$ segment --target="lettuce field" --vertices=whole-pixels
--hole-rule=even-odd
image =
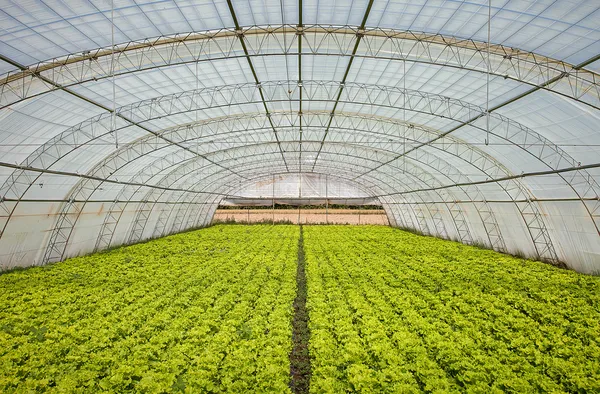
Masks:
[[[282,393],[291,392],[330,393],[362,392],[367,393],[470,392],[475,393],[600,392],[600,278],[581,274],[453,242],[420,236],[383,226],[216,225],[212,227],[49,265],[0,274],[0,393],[50,392],[215,393]]]

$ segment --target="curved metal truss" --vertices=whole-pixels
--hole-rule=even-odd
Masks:
[[[149,100],[119,109],[118,128],[139,127],[140,135],[151,134],[156,144],[163,143],[174,145],[193,156],[202,157],[203,153],[181,145],[186,139],[182,137],[184,128],[177,128],[175,133],[167,134],[164,130],[157,132],[148,131],[143,124],[154,119],[171,116],[175,114],[224,106],[241,105],[251,102],[289,101],[299,96],[301,91],[307,101],[328,101],[350,102],[374,107],[401,108],[411,112],[455,120],[459,124],[449,131],[439,132],[435,135],[423,131],[422,127],[411,127],[415,131],[411,138],[405,138],[405,150],[392,158],[378,164],[382,167],[412,152],[422,152],[433,147],[436,141],[443,143],[451,132],[464,125],[485,130],[483,112],[481,108],[453,99],[441,96],[395,88],[384,88],[372,85],[346,84],[341,89],[339,84],[316,81],[305,81],[301,87],[295,87],[293,92],[285,92],[286,86],[281,81],[259,84],[244,84],[205,89]],[[113,131],[109,115],[102,115],[91,119],[61,134],[35,152],[23,163],[23,167],[49,168],[67,155],[93,141],[110,136]],[[490,113],[490,133],[512,143],[552,169],[558,169],[566,164],[576,165],[575,161],[559,148],[531,130],[505,117]],[[538,209],[530,202],[519,209],[529,229],[536,229],[531,235],[540,256],[554,260],[550,239]],[[598,203],[585,198],[597,193],[598,187],[593,178],[585,170],[569,172],[569,178],[559,174],[581,199],[597,228]],[[312,124],[318,118],[317,126],[335,129],[340,121],[349,118],[336,113],[332,116],[323,114],[316,115],[306,112],[301,114],[288,114],[275,124],[279,130],[288,125],[295,125],[301,118],[304,125]],[[1,189],[3,194],[17,200],[22,197],[41,174],[21,169],[15,171]],[[531,200],[531,194],[515,181],[504,190],[515,200]],[[5,201],[1,203],[5,212],[3,230],[18,203]],[[448,146],[455,151],[455,156],[471,154],[472,150],[463,148],[467,145],[452,144]],[[103,178],[109,179],[115,166],[104,164],[99,167]],[[262,116],[262,128],[267,123],[273,128],[276,112]],[[370,115],[356,116],[363,122],[369,120],[377,125],[385,123]],[[327,140],[327,134],[321,132],[322,144]],[[365,170],[370,172],[380,168],[376,166]],[[491,176],[506,173],[505,169]],[[479,160],[472,157],[470,161]]]
[[[75,222],[69,224],[67,228],[67,234],[60,236],[65,232],[65,228],[62,225],[66,217],[74,213],[70,211],[74,206],[76,210],[75,213],[76,217],[81,211],[76,205],[69,202],[63,205],[63,210],[60,217],[59,222],[61,224],[56,227],[51,238],[51,244],[49,250],[56,251],[56,246],[57,244],[65,246],[75,224]],[[433,168],[446,176],[449,170],[453,167],[448,163],[436,156],[431,155],[424,151],[423,152],[420,157],[413,158],[413,160],[431,166],[428,162],[433,162],[438,166]],[[250,134],[243,135],[233,138],[231,132],[227,130],[227,146],[233,146],[237,143],[239,148],[246,148],[256,142],[257,133],[254,131]],[[86,187],[90,182],[86,180],[86,181],[80,183],[79,185],[71,195],[69,201],[89,199],[94,191],[101,185],[96,183],[96,188],[91,189]],[[422,171],[417,173],[406,171],[406,165],[404,169],[399,169],[393,168],[393,171],[402,170],[407,174],[412,174],[417,179],[425,180],[426,184],[431,185],[442,185],[432,176],[427,176],[427,174]],[[357,147],[349,144],[355,144],[358,142],[362,142],[363,138],[356,142],[356,135],[360,130],[354,127],[354,136],[349,131],[345,135],[353,137],[344,142],[329,143],[329,145],[338,145],[342,144],[346,150],[346,146],[351,146],[354,151]],[[455,226],[459,229],[462,228],[466,228],[464,218],[461,219],[462,212],[456,209],[452,210],[446,205],[448,211],[453,212],[454,210],[453,217]],[[435,214],[432,218],[436,223],[437,235],[447,236],[443,223]],[[374,155],[373,153],[369,154],[364,152],[357,152],[353,151],[351,155],[356,162],[359,158],[361,159],[368,158]],[[425,233],[430,233],[427,227],[427,223],[424,217],[418,216],[420,226]],[[124,157],[129,157],[131,149],[139,153],[139,150],[135,146],[129,146],[121,152]],[[408,190],[405,184],[396,184],[386,190],[388,193],[392,190]],[[98,170],[96,171],[101,171],[107,164],[105,163],[115,163],[115,157],[109,157],[106,162],[96,166]],[[158,145],[146,144],[142,142],[139,146],[145,147],[150,152],[159,149]],[[335,149],[330,152],[326,149],[324,153],[332,153],[339,156],[348,156],[348,152],[343,152],[338,149]],[[377,158],[377,154],[381,154],[380,149],[375,151],[375,163],[380,163],[388,159],[384,156]],[[466,177],[461,178],[459,173],[457,178],[448,178],[452,181],[459,182]],[[218,159],[218,162],[222,163],[226,163],[226,156]],[[194,173],[198,171],[198,168],[194,168],[192,172],[185,169],[184,173]],[[238,155],[228,155],[229,159],[237,160]],[[138,216],[140,216],[142,212],[147,212],[147,209],[142,209],[138,211]],[[394,179],[394,174],[387,174],[387,178]],[[319,146],[318,143],[312,142],[315,150]],[[154,199],[144,198],[144,201],[151,201],[155,204]],[[157,236],[163,233],[162,229],[153,235]],[[461,236],[461,240],[467,242],[471,242],[463,236]],[[260,152],[257,154],[262,157],[268,152]],[[111,173],[115,171],[115,166],[111,165]],[[367,149],[363,146],[358,146],[358,149],[363,150]],[[310,147],[311,142],[306,140],[306,145]],[[218,143],[214,139],[210,141],[212,144]],[[490,240],[490,242],[493,246],[499,247]],[[52,260],[50,254],[46,259]],[[439,193],[438,196],[443,200],[445,200]],[[456,198],[451,198],[450,201],[456,201]],[[414,129],[412,127],[405,128],[408,130]],[[60,256],[55,256],[55,258],[62,257],[62,252]],[[97,175],[93,171],[90,175]],[[251,155],[246,154],[245,157],[250,157]],[[462,223],[458,225],[457,219]],[[242,124],[246,124],[249,122],[242,122]],[[229,172],[237,173],[237,171],[231,171]],[[57,239],[63,242],[56,242]],[[489,234],[494,234],[490,230]],[[147,137],[151,139],[155,137]],[[426,161],[422,159],[426,157]],[[370,168],[367,164],[366,168]],[[229,166],[225,168],[231,169]],[[440,171],[440,167],[442,167],[442,171]],[[168,184],[165,186],[169,186],[172,184]],[[422,198],[421,202],[425,202]],[[493,225],[497,228],[497,224]],[[204,144],[205,146],[211,144]],[[210,137],[213,138],[214,134]],[[223,151],[219,151],[220,154]],[[83,193],[89,193],[86,195]],[[141,226],[142,230],[144,226]],[[131,238],[130,241],[134,241]],[[64,253],[64,248],[62,250]]]
[[[492,75],[514,80],[531,86],[536,89],[548,90],[596,108],[600,108],[600,75],[583,67],[518,49],[471,40],[442,35],[355,26],[336,26],[310,25],[252,26],[191,33],[142,40],[55,59],[26,67],[4,59],[20,69],[6,74],[0,81],[0,108],[57,89],[68,89],[74,86],[107,78],[156,68],[224,59],[292,55],[337,56],[359,58],[373,58],[392,61],[403,61],[450,67],[481,73],[489,71],[487,58],[489,50],[489,70]],[[357,51],[354,47],[357,41],[362,41]]]
[[[95,167],[95,170],[90,172],[89,174],[96,177],[101,176],[106,176],[106,171],[114,174],[119,166],[130,162],[130,161],[140,157],[146,153],[165,148],[165,145],[161,145],[157,143],[156,136],[148,136],[134,144],[128,145],[122,148],[122,150],[110,156],[100,164]],[[82,190],[97,190],[88,188],[90,181],[86,180],[78,185],[77,192],[71,193],[69,200],[80,200],[85,199],[82,195]],[[135,177],[129,181],[136,183],[143,183],[155,173],[152,169],[157,168],[161,169],[163,162],[159,160],[160,166],[155,161],[149,171],[144,171],[149,177],[143,178]],[[237,120],[240,125],[245,126],[252,123],[247,115]],[[198,134],[191,135],[182,142],[186,142],[192,139],[200,138],[204,133],[200,130],[194,129]],[[238,141],[237,139],[234,141],[242,146],[251,142],[256,143],[255,135],[248,140]],[[227,118],[221,121],[229,126],[233,123],[237,123],[233,119]],[[471,242],[467,233],[460,237],[463,242]],[[225,137],[230,138],[231,131],[226,128]],[[167,156],[165,163],[172,163],[172,156]],[[205,146],[211,145],[211,149],[217,141],[212,141],[208,144],[203,142]],[[452,210],[456,212],[453,216],[460,216],[461,211]],[[227,147],[232,144],[234,140],[227,140]],[[463,225],[457,225],[459,228],[463,228],[467,231],[463,221]],[[184,128],[189,132],[191,130],[189,125]],[[354,117],[359,121],[365,121],[360,117]],[[215,121],[210,121],[209,123],[214,126]],[[445,167],[452,168],[446,162]],[[256,114],[251,117],[263,116]],[[113,207],[108,211],[113,213]],[[139,185],[135,189],[140,190]],[[353,143],[361,142],[354,140]],[[117,197],[117,201],[122,200]],[[479,191],[476,196],[481,194]],[[350,136],[351,130],[348,130]],[[62,229],[59,225],[57,228]],[[493,234],[493,230],[489,232]],[[494,245],[499,249],[498,245]],[[214,137],[214,134],[209,137]],[[461,179],[457,178],[458,182]],[[71,207],[71,204],[66,205]],[[493,245],[495,243],[489,242]],[[481,211],[485,212],[485,209]]]
[[[600,57],[582,36],[582,31],[595,32],[589,15],[563,29],[545,28],[546,45],[521,45],[548,55],[491,43],[492,5],[488,10],[488,42],[459,38],[464,35],[483,36],[448,26],[453,16],[434,15],[428,20],[442,22],[447,35],[399,29],[430,29],[423,23],[386,22],[385,10],[395,5],[351,4],[348,19],[319,17],[307,23],[302,13],[323,9],[296,3],[294,17],[286,19],[289,6],[281,8],[281,18],[237,14],[233,2],[202,7],[218,12],[223,23],[193,24],[181,13],[188,28],[214,26],[218,29],[141,39],[115,45],[114,38],[95,41],[72,24],[72,35],[97,46],[110,45],[33,64],[22,64],[13,59],[42,59],[44,51],[28,57],[19,42],[0,54],[0,68],[14,70],[0,76],[0,122],[8,134],[15,123],[32,124],[31,131],[14,133],[17,145],[43,132],[53,120],[52,131],[63,131],[39,146],[20,163],[0,162],[5,171],[0,189],[0,241],[12,240],[25,221],[18,220],[25,202],[48,202],[52,226],[32,235],[48,245],[27,253],[36,261],[43,252],[42,263],[63,260],[72,249],[83,249],[71,239],[76,228],[86,227],[83,214],[99,203],[107,205],[94,245],[96,250],[209,224],[220,201],[258,180],[278,174],[322,174],[347,183],[381,201],[391,225],[410,228],[439,237],[456,239],[466,244],[481,243],[503,252],[523,247],[540,258],[556,264],[573,257],[574,267],[590,271],[589,256],[562,248],[563,231],[553,203],[546,196],[561,196],[552,201],[568,202],[585,222],[585,243],[594,242],[593,228],[600,238],[600,187],[596,171],[600,163],[579,162],[551,140],[501,113],[529,114],[539,105],[550,105],[524,122],[541,128],[546,120],[558,123],[542,133],[567,141],[558,131],[577,132],[559,124],[568,110],[591,115],[580,122],[586,130],[592,130],[600,104]],[[67,129],[59,114],[69,115],[81,105],[102,113]],[[48,193],[34,187],[58,178],[66,194],[55,200],[37,198]],[[51,99],[68,104],[47,120],[35,117],[40,107]],[[522,30],[505,25],[498,42],[517,42]],[[559,49],[572,37],[579,38],[572,51]],[[506,231],[514,225],[526,236],[518,240]],[[56,47],[54,54],[69,52],[53,39],[43,39]],[[173,31],[172,27],[162,29],[147,17],[158,35]],[[549,7],[535,16],[554,21]],[[511,223],[506,223],[498,212],[510,212]],[[556,114],[544,115],[550,108],[561,108]],[[470,27],[482,29],[474,16]],[[393,28],[369,27],[369,23],[382,24]],[[223,84],[215,87],[214,75],[218,75]],[[167,93],[160,81],[173,84]],[[560,189],[550,194],[547,182]],[[127,97],[117,98],[117,85]],[[29,22],[19,22],[38,34]],[[55,26],[47,29],[63,38]],[[513,102],[524,103],[522,112]],[[592,245],[594,257],[600,250]],[[9,157],[21,157],[11,150]]]
[[[57,224],[52,234],[48,251],[44,260],[46,262],[58,260],[62,258],[67,243],[84,205],[80,203],[73,203],[73,201],[88,200],[100,186],[98,182],[92,188],[89,181],[79,182],[72,192],[68,201],[62,207]],[[221,170],[205,160],[188,160],[183,164],[175,168],[161,179],[157,184],[172,186],[174,182],[181,178],[192,175],[202,177],[208,186],[219,185],[223,183],[225,178]],[[142,208],[138,210],[129,241],[133,242],[138,241],[144,229],[148,216],[142,214],[153,210]],[[154,207],[166,190],[159,191],[153,188],[142,200]],[[269,149],[253,155],[246,155],[246,158],[253,157],[262,163]],[[219,159],[222,164],[238,160],[226,154]],[[155,236],[162,235],[166,219],[158,221],[163,225],[159,230],[155,230]],[[203,189],[201,193],[209,193],[214,191]],[[245,148],[249,145],[242,144],[237,148]],[[445,235],[445,230],[442,225],[441,235]],[[224,152],[223,151],[215,152],[215,156]],[[395,189],[383,189],[388,192]],[[247,169],[247,162],[242,168]],[[74,217],[74,220],[68,220],[69,217]],[[99,234],[105,233],[104,228]],[[182,198],[187,193],[181,193]],[[174,199],[171,195],[169,200]],[[219,181],[218,184],[212,181]]]

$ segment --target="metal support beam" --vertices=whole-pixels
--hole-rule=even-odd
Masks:
[[[364,16],[356,34],[355,44],[353,48],[345,71],[339,86],[339,91],[333,105],[330,116],[330,120],[325,130],[321,144],[321,148],[327,137],[331,123],[335,114],[338,105],[349,73],[362,38],[364,36],[365,26],[374,0],[369,0]],[[314,169],[319,157],[321,149],[320,148],[316,155],[312,166],[311,171]]]
[[[261,82],[258,77],[256,72],[247,47],[244,39],[244,35],[243,31],[238,22],[236,14],[231,0],[227,0],[227,4],[236,29],[236,34],[239,39],[252,74],[260,95],[265,112],[270,123],[275,137],[278,143],[280,149],[282,160],[287,168],[287,164],[283,150],[279,141],[279,136],[277,131],[271,120],[271,116],[262,88]]]

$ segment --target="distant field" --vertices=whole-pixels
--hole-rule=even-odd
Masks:
[[[289,222],[293,224],[320,224],[324,223],[335,224],[362,224],[385,225],[389,224],[387,217],[384,210],[330,209],[327,213],[325,209],[304,209],[300,210],[300,216],[297,209],[278,209],[274,210],[264,209],[241,209],[237,210],[231,209],[217,210],[213,220],[225,222],[230,221],[252,223],[269,222],[274,220],[277,222]]]

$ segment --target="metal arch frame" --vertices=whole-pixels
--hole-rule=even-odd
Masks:
[[[148,219],[146,216],[146,221]],[[134,227],[135,227],[135,226],[134,225]],[[141,234],[140,235],[141,237]],[[131,242],[131,239],[130,240]]]
[[[460,227],[457,220],[457,215],[453,209],[449,208],[448,209],[452,215],[454,222],[456,228],[462,240],[466,241],[460,233]],[[423,174],[421,166],[415,166],[411,164],[411,168],[417,168],[421,170],[421,174],[418,174],[413,171],[411,175],[415,176],[418,179],[422,179],[421,175]],[[424,161],[420,160],[414,160],[421,164],[424,164],[432,168],[436,171],[440,171],[440,169],[433,166]],[[488,224],[485,218],[481,216],[481,212],[478,212],[483,223],[485,228],[489,231]],[[436,157],[434,161],[439,163],[440,162],[445,163],[446,168],[453,168],[443,160]],[[488,240],[490,240],[490,245],[498,250],[502,250],[502,248],[497,246],[488,236]],[[441,171],[444,176],[452,181],[456,181],[456,179],[449,177],[445,171]],[[457,202],[457,198],[453,198],[449,201],[453,202],[453,206],[456,206]],[[428,173],[431,179],[435,179],[438,184],[442,184],[436,178],[432,176]],[[387,174],[389,177],[389,179],[395,179],[394,174]],[[444,200],[444,205],[448,200],[440,196],[441,199]],[[469,179],[469,177],[462,176],[462,179]],[[404,169],[397,168],[398,171],[402,171]],[[431,181],[425,181],[426,184],[429,184]],[[459,173],[459,179],[461,179],[461,175]],[[484,199],[483,204],[487,204]],[[462,210],[459,210],[460,214],[462,214]],[[380,182],[384,181],[378,178]],[[336,142],[332,142],[333,146]],[[467,195],[469,193],[464,193]],[[391,187],[394,188],[394,186]]]
[[[281,55],[312,55],[372,58],[391,61],[396,60],[411,61],[484,73],[488,43],[442,35],[359,26],[343,26],[301,25],[251,26],[200,32],[194,32],[130,42],[108,48],[99,48],[83,54],[75,54],[42,62],[26,67],[18,67],[20,71],[7,73],[0,82],[0,97],[13,96],[12,100],[2,100],[2,107],[57,89],[67,88],[87,82],[104,79],[111,75],[110,58],[113,51],[115,60],[120,69],[115,71],[115,76],[168,66],[233,58]],[[598,73],[583,68],[597,57],[579,65],[574,65],[534,53],[498,45],[490,45],[489,49],[494,61],[492,65],[491,74],[554,92],[599,109],[600,79]],[[321,44],[326,41],[337,46],[338,52],[332,54],[330,47],[322,48]],[[330,36],[352,36],[353,40],[336,39],[326,40]],[[285,46],[280,36],[291,36],[290,45]],[[360,51],[356,51],[355,44],[361,39],[365,42]],[[34,90],[30,86],[36,80],[40,85],[42,91]],[[294,39],[302,42],[295,53]],[[233,44],[239,40],[245,48],[239,48]],[[566,79],[567,83],[561,88],[558,84]],[[154,59],[148,64],[144,64],[144,59]],[[245,54],[239,55],[238,50],[243,49]],[[587,95],[591,96],[588,101],[582,99]],[[271,52],[272,47],[277,48],[278,52]],[[1,60],[14,64],[10,59]]]
[[[440,197],[441,197],[441,196],[440,195]]]
[[[149,213],[144,217],[136,216],[136,221],[141,219],[142,223],[133,223],[132,226],[134,228],[138,227],[145,228],[147,222],[148,222],[153,210],[154,206],[159,203],[158,201],[162,194],[154,199],[152,199],[151,207],[148,209]],[[163,235],[169,218],[164,216],[161,218],[161,213],[159,213],[153,233],[153,237]],[[184,178],[189,176],[194,175],[186,172],[177,180],[179,181]],[[193,185],[193,187],[198,187],[196,186],[204,180],[200,180]],[[181,199],[186,195],[181,195],[177,201],[181,201]],[[263,155],[256,155],[260,158],[264,159]],[[219,175],[219,179],[223,179],[218,172],[215,174]],[[165,215],[170,215],[171,213],[170,211]],[[192,202],[196,202],[193,199]],[[272,162],[277,162],[276,160]],[[264,163],[264,160],[261,161]]]
[[[50,148],[53,147],[49,144],[50,146],[46,149],[41,149],[41,153],[39,158],[37,161],[43,161],[44,157],[44,154],[49,151],[54,151],[54,150]],[[67,132],[61,136],[56,138],[57,139],[63,140],[64,139],[68,140],[72,136]],[[110,130],[107,130],[104,134],[100,134],[100,136],[95,136],[92,131],[92,137],[94,137],[95,138],[90,138],[90,140],[94,140],[96,138],[101,138],[102,135],[110,134]],[[81,129],[81,127],[76,127],[74,128],[78,133]],[[97,124],[93,121],[100,117],[95,117],[91,123],[93,125]],[[28,160],[31,162],[35,163],[36,159]],[[64,153],[64,155],[68,154],[69,153],[74,149],[71,150]],[[56,159],[50,162],[53,163],[59,160]],[[83,125],[89,124],[85,121]],[[157,136],[153,137],[159,138],[161,138]],[[34,181],[30,182],[28,183],[34,183],[32,182]],[[84,145],[80,145],[78,146],[82,146]],[[63,135],[66,134],[66,136]]]
[[[141,189],[138,187],[130,193],[128,187],[123,187],[108,210],[103,224],[99,233],[95,249],[98,250],[104,247],[108,247],[111,243],[115,228],[127,204],[120,201],[122,195],[128,195],[127,200],[131,200],[136,193]],[[178,126],[170,130],[164,130],[164,133],[174,132],[179,134],[178,130],[183,129],[187,130],[186,137],[181,138],[181,142],[186,142],[192,140],[188,136],[191,128],[195,129],[201,127],[206,127],[212,131],[211,124],[218,123],[216,124],[234,122],[239,119],[243,119],[248,120],[249,116],[245,115],[243,116],[224,117],[215,119],[213,118],[208,121],[196,122],[193,124]],[[157,163],[161,165],[159,172],[150,171],[146,168],[142,169],[130,179],[136,179],[141,176],[152,174],[147,180],[148,181],[156,174],[165,169],[162,165],[164,163],[171,165],[179,164],[193,158],[184,159],[177,163],[172,163],[171,156],[178,158],[180,152],[174,152],[169,155],[161,158],[152,162],[152,166],[155,167]],[[242,130],[230,131],[223,133],[215,134],[213,136],[229,134],[234,134]],[[203,135],[202,131],[195,133],[195,140],[202,139]],[[253,118],[264,118],[264,114],[260,113],[256,113],[251,116]],[[147,139],[152,138],[151,136],[141,137]],[[122,207],[115,210],[116,205]],[[259,130],[250,128],[249,130]],[[163,148],[159,146],[157,150]]]
[[[530,133],[527,132],[527,129],[525,133],[522,132],[520,133],[521,137],[526,139],[530,138]],[[548,143],[548,141],[544,141],[544,143]],[[552,150],[552,146],[550,146],[550,150]],[[45,153],[44,149],[43,151],[42,149],[42,153]],[[511,140],[509,139],[508,139],[509,141]],[[153,100],[148,100],[151,101]],[[12,182],[15,183],[17,182]],[[517,134],[516,132],[515,134]],[[48,150],[50,150],[49,148]]]
[[[414,95],[416,101],[422,101],[423,99],[431,101],[435,99],[436,110],[440,109],[449,112],[456,111],[454,114],[450,113],[447,116],[442,113],[441,117],[455,119],[456,113],[461,111],[459,108],[450,108],[450,102],[454,106],[462,106],[467,113],[461,114],[467,118],[471,118],[473,114],[478,115],[482,114],[482,109],[478,107],[470,105],[438,95],[422,94],[412,91],[407,91],[408,94]],[[101,117],[95,117],[93,121],[83,123],[70,129],[66,132],[50,141],[31,155],[28,159],[24,161],[25,165],[31,165],[37,161],[41,162],[59,158],[73,150],[63,152],[58,155],[50,155],[49,151],[54,150],[53,145],[57,145],[57,142],[64,140],[68,141],[74,133],[81,134],[83,127],[87,124],[97,124],[96,120]],[[552,151],[561,156],[557,163],[561,160],[566,160],[574,163],[575,161],[559,148],[533,131],[511,121],[507,118],[500,116],[500,122],[495,126],[504,126],[506,122],[511,122],[507,127],[507,134],[511,132],[511,124],[519,129],[511,134],[525,140],[532,138],[543,142],[544,146],[541,150],[545,149]],[[168,102],[163,104],[162,101],[166,101],[182,98],[181,94],[166,96],[158,100],[154,99],[144,101],[135,105],[124,107],[123,111],[134,114],[134,107],[138,108],[145,105],[150,105],[156,107],[168,107],[171,111],[175,105]],[[377,89],[378,92],[385,91],[393,92],[396,97],[393,104],[390,100],[387,104],[392,107],[400,99],[396,96],[400,93],[397,88],[385,89],[368,85],[356,85],[357,89],[368,92],[368,89]],[[165,116],[169,113],[163,109],[159,114],[157,108],[151,108],[145,111],[149,113],[157,112],[154,117],[160,117]],[[225,87],[206,89],[221,96],[223,89],[231,87],[229,85]],[[413,103],[411,99],[405,101],[411,108],[409,109],[416,112],[418,103]],[[429,105],[429,111],[424,111],[420,112],[430,114],[434,113],[432,105]],[[189,103],[190,97],[186,97],[188,105],[185,109],[190,110],[194,110],[197,108],[190,108]],[[244,85],[232,85],[233,89],[244,88]],[[69,146],[79,147],[86,144],[76,144],[74,143]],[[97,135],[92,135],[89,140],[100,137]],[[326,83],[317,83],[318,86],[324,86]],[[509,137],[503,137],[508,141],[513,142]],[[228,106],[233,104],[230,102],[225,104]],[[447,104],[448,108],[441,108]],[[107,130],[105,134],[109,134],[110,130]],[[249,84],[245,84],[246,89]],[[548,166],[552,165],[545,162]],[[347,98],[351,100],[352,96]],[[185,111],[175,112],[180,113]],[[494,114],[494,117],[499,116]]]
[[[403,205],[410,208],[415,218],[420,219],[418,221],[419,225],[417,226],[412,218],[409,211],[408,215],[411,219],[412,227],[415,228],[421,228],[424,232],[428,232],[428,226],[427,222],[425,218],[422,214],[423,212],[418,203],[406,201]],[[444,236],[445,235],[439,232],[442,231],[445,233],[445,229],[440,231],[440,224],[437,215],[432,214],[432,206],[433,204],[427,204],[421,197],[421,204],[425,204],[432,221],[436,224],[436,229],[438,227],[438,235]],[[387,204],[382,203],[390,224],[393,224],[394,222],[390,220],[390,213]],[[332,167],[327,166],[325,167],[321,164],[319,167],[320,171],[318,173]],[[344,177],[341,179],[349,180],[351,179],[351,175],[350,177]],[[447,207],[447,202],[443,201],[440,203]],[[384,183],[384,182],[378,179],[378,183]],[[417,212],[421,212],[421,215],[417,214]],[[433,212],[438,212],[435,209]],[[388,187],[390,185],[385,183]],[[338,175],[337,178],[341,178]]]
[[[362,156],[361,155],[361,157],[362,157]],[[393,179],[393,176],[392,177]],[[440,197],[441,197],[441,196],[440,195]],[[157,235],[158,235],[158,234],[157,233]]]
[[[264,155],[257,155],[263,159],[262,162],[264,162]],[[163,221],[166,221],[166,219],[163,219]],[[248,157],[250,156],[246,156],[244,157]],[[335,168],[338,169],[339,171],[339,168]],[[160,234],[155,234],[158,235]]]
[[[103,223],[99,232],[94,251],[98,251],[102,249],[110,247],[118,223],[127,205],[141,189],[142,187],[124,186],[117,194],[106,213]],[[157,176],[167,168],[180,164],[191,159],[187,158],[181,158],[178,152],[173,152],[166,156],[162,156],[159,160],[152,161],[150,167],[141,168],[131,179],[143,178],[147,178],[146,182]],[[180,161],[176,162],[177,158]]]
[[[194,225],[190,223],[204,223],[200,225],[212,222],[212,217],[213,219],[215,209],[212,209],[211,205],[204,206],[204,204],[195,215],[187,215],[189,219],[186,225],[188,228]],[[256,182],[262,179],[267,179],[273,176],[288,174],[291,174],[288,172],[274,172],[263,175],[259,175],[249,180],[249,182]],[[325,175],[330,176],[335,179],[348,182],[348,177],[326,173],[314,172],[309,174]],[[231,186],[223,191],[228,194],[242,190],[243,187],[248,186],[248,184],[245,185]],[[369,189],[364,187],[359,183],[353,182],[349,182],[358,189],[373,197]],[[218,197],[213,200],[213,206],[217,208],[220,201],[216,201],[225,197]],[[269,168],[273,168],[267,165],[262,167],[255,167],[255,169]],[[228,186],[225,182],[222,186],[226,187]],[[335,167],[322,167],[325,169]],[[204,216],[202,210],[206,210]],[[194,217],[194,221],[189,220]],[[172,233],[174,229],[172,227],[171,232]],[[201,219],[205,219],[202,222]]]
[[[428,205],[427,208],[432,221],[435,225],[438,234],[434,234],[428,231],[429,226],[425,218],[417,215],[420,220],[420,224],[424,231],[433,235],[438,235],[444,238],[448,238],[448,234],[445,227],[443,220],[440,216],[435,214],[436,210],[432,210],[432,205]],[[393,185],[375,176],[374,175],[375,182],[371,182],[371,188],[381,188],[381,185],[386,185],[388,190],[395,190],[393,186],[402,186],[406,188],[408,185],[393,176],[389,177],[398,183]],[[418,183],[427,185],[427,183],[410,172],[409,174],[403,174],[408,175]],[[273,165],[265,167],[249,167],[246,171],[254,172],[258,169],[267,168],[273,169]],[[336,166],[322,166],[319,168],[331,168],[336,169]],[[432,175],[425,172],[420,169],[422,174],[427,174],[430,178],[434,178]],[[418,197],[423,204],[425,201],[419,194]],[[178,212],[185,208],[182,206],[177,207]],[[258,163],[263,164],[265,160],[260,160]],[[438,192],[436,194],[442,199],[442,197]],[[158,236],[162,234],[156,233],[155,236]],[[447,205],[444,201],[443,205],[447,207]],[[412,168],[417,166],[411,164]],[[248,165],[248,162],[243,165]],[[454,227],[457,227],[456,222]],[[329,161],[333,162],[333,160],[327,160]],[[162,235],[167,234],[163,232]],[[450,217],[454,220],[453,216]],[[228,193],[232,193],[229,190]],[[371,195],[375,197],[377,195]]]
[[[261,159],[259,163],[264,163],[265,154],[264,153],[260,153],[251,156],[246,154],[245,158],[253,157],[257,157]],[[167,221],[168,223],[168,218],[163,217],[161,221],[160,217],[157,222],[160,222],[162,226],[166,225]],[[155,229],[154,233],[153,231],[153,236],[159,236],[165,233],[161,229],[160,231]],[[334,166],[330,168],[332,168],[337,170],[337,171],[341,170],[337,167]],[[183,176],[193,175],[194,174],[187,173]],[[356,168],[364,168],[359,166],[357,166],[359,165],[351,164],[358,167]],[[184,197],[183,194],[180,198],[180,199]],[[273,168],[272,164],[269,168]],[[270,152],[271,155],[274,152]],[[381,181],[377,182],[381,184]],[[250,170],[253,171],[253,169]],[[233,160],[235,159],[230,159]]]
[[[42,261],[46,263],[63,259],[66,248],[75,226],[86,204],[76,204],[74,200],[89,200],[103,183],[95,179],[86,178],[74,185],[68,195],[66,203],[61,204],[56,224],[52,232]],[[88,173],[92,176],[107,179],[134,160],[141,158],[147,153],[153,152],[160,148],[176,146],[181,147],[177,144],[171,145],[159,145],[164,136],[153,134],[147,138],[138,139],[137,143],[126,145],[95,165]],[[203,160],[210,162],[205,155],[201,154],[186,147],[182,152],[191,152]],[[230,171],[227,167],[222,167],[225,171]],[[74,220],[70,220],[70,216],[75,216]],[[237,173],[232,174],[239,177]]]
[[[330,173],[332,170],[339,171],[339,167],[334,164],[332,165],[321,165],[319,173],[325,173],[347,181],[351,178],[352,172],[348,171],[344,171],[344,175]],[[202,218],[202,210],[208,210],[207,204],[200,204],[196,203],[197,198],[193,198],[191,205],[197,206],[199,211],[193,215],[187,215],[187,211],[185,216],[188,216],[187,226],[189,227],[193,226],[189,223],[196,223]],[[248,168],[248,171],[254,172],[262,169],[266,169],[270,172],[277,168],[276,174],[285,173],[283,172],[279,172],[278,168],[273,166],[273,164],[277,164],[277,161],[267,162],[261,160],[255,162],[261,165]],[[371,188],[377,188],[381,187],[380,182],[376,182],[371,185]],[[269,173],[269,175],[261,175],[255,178],[259,179],[264,176],[270,176],[273,174]],[[220,187],[227,189],[227,183],[223,183]],[[223,198],[220,196],[215,194],[215,201],[219,198]],[[412,208],[414,206],[407,201],[407,205]],[[234,189],[240,186],[230,186]],[[227,191],[227,193],[231,193],[231,191]],[[191,220],[195,216],[195,220]],[[205,197],[210,199],[210,196]]]
[[[448,179],[452,180],[454,179],[450,178]],[[452,215],[455,217],[456,219],[456,215]],[[438,160],[437,158],[436,160]],[[454,200],[456,200],[455,198]],[[313,141],[313,143],[314,143],[314,142]],[[449,166],[449,165],[448,164],[448,166]],[[418,176],[417,175],[417,177],[418,177]],[[446,175],[446,177],[447,177],[447,176]],[[467,178],[468,180],[468,177]],[[440,195],[440,197],[441,197],[441,196]]]

